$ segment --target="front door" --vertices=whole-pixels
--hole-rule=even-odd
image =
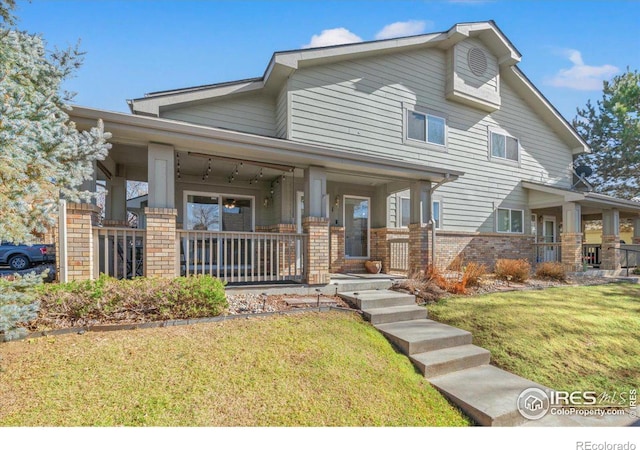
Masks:
[[[546,244],[556,244],[556,221],[555,217],[551,216],[543,216],[543,242]],[[557,261],[557,246],[553,245],[544,245],[544,251],[543,256],[545,262],[550,261]]]

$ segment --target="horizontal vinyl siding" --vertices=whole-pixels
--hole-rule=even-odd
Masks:
[[[280,91],[277,97],[276,102],[276,115],[275,119],[276,123],[276,132],[275,136],[279,138],[286,138],[287,132],[287,85],[286,81],[284,87]]]
[[[441,186],[437,192],[446,204],[443,220],[445,230],[495,232],[494,207],[501,206],[526,209],[527,191],[519,185],[521,179],[550,182],[563,186],[570,186],[568,167],[572,160],[570,149],[557,136],[522,100],[509,85],[501,81],[502,108],[492,114],[444,99],[446,58],[444,51],[431,49],[337,63],[295,71],[289,82],[291,97],[291,139],[296,141],[323,144],[365,155],[373,155],[407,161],[418,161],[435,167],[466,172],[459,180]],[[427,108],[447,116],[448,147],[446,152],[403,144],[403,103]],[[488,158],[488,127],[503,129],[521,141],[521,167]]]
[[[276,136],[275,109],[275,102],[274,98],[255,95],[244,95],[244,96],[190,106],[161,112],[161,117],[176,120],[202,125],[244,132],[266,136]]]

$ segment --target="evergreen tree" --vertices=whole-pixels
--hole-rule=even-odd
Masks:
[[[603,81],[603,97],[595,106],[589,101],[584,109],[578,109],[573,125],[592,150],[591,154],[578,156],[576,164],[586,164],[594,169],[595,189],[602,193],[623,198],[631,199],[640,197],[640,74],[637,70],[632,72],[628,69],[626,73],[615,77],[611,82]]]
[[[34,233],[41,233],[54,224],[60,195],[72,201],[91,198],[92,193],[78,191],[80,184],[93,176],[93,162],[106,156],[110,145],[105,142],[111,136],[103,131],[102,123],[88,131],[79,131],[69,119],[67,102],[73,97],[60,91],[62,82],[72,75],[82,62],[82,55],[77,48],[48,52],[43,39],[39,36],[15,29],[14,0],[0,0],[0,107],[0,241],[31,243],[34,239]],[[34,276],[16,277],[15,281],[4,281],[0,286],[0,331],[7,339],[20,331],[15,324],[32,319],[37,305],[32,304],[32,288],[42,279]]]

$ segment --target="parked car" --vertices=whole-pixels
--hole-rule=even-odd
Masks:
[[[43,263],[51,263],[55,262],[55,248],[53,245],[43,244],[30,245],[16,244],[5,242],[0,243],[0,265],[9,265],[12,270],[22,270],[27,269],[36,264]]]

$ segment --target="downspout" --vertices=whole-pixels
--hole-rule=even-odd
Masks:
[[[446,173],[444,178],[433,186],[431,187],[430,192],[430,200],[431,204],[429,209],[430,211],[430,218],[428,222],[431,228],[431,250],[432,258],[431,265],[435,270],[436,264],[436,231],[435,222],[433,214],[433,201],[432,197],[437,188],[448,182],[455,181],[456,178],[451,178],[449,173]]]

